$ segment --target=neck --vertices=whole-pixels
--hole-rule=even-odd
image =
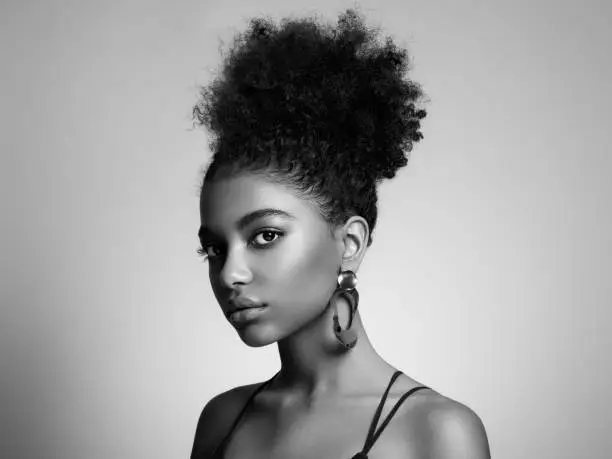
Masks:
[[[363,326],[359,312],[355,315],[351,328],[357,332],[358,340],[356,346],[349,350],[342,350],[342,346],[336,339],[332,329],[332,308],[328,308],[323,314],[314,321],[290,336],[278,342],[278,347],[282,367],[274,385],[287,391],[293,398],[309,402],[341,395],[355,393],[372,388],[379,389],[381,379],[388,380],[392,367],[381,358],[370,342]],[[340,323],[346,325],[348,318],[342,316],[342,308],[339,312]]]

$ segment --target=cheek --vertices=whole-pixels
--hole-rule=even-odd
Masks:
[[[320,311],[324,308],[336,285],[337,273],[337,263],[334,248],[331,244],[323,244],[315,242],[299,241],[300,243],[292,244],[291,249],[278,259],[276,265],[262,274],[266,277],[265,284],[270,290],[270,300],[275,302],[293,312],[297,310],[310,314],[315,310]]]
[[[214,268],[209,265],[208,267],[209,277],[209,281],[213,292],[215,297],[220,304],[222,300],[222,292],[223,290],[219,282],[219,277]]]

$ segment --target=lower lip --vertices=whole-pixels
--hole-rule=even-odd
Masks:
[[[262,314],[266,307],[265,305],[260,307],[248,308],[233,312],[229,317],[230,322],[237,325],[241,325],[246,324],[258,318]]]

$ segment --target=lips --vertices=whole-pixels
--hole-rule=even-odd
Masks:
[[[237,298],[229,301],[229,308],[226,312],[226,316],[230,316],[234,312],[245,309],[260,308],[266,304],[257,302],[247,298]]]

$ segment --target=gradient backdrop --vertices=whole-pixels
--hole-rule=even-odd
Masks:
[[[206,266],[196,257],[199,171],[209,159],[205,133],[191,129],[190,114],[199,84],[206,83],[219,62],[218,45],[243,28],[249,16],[265,13],[275,17],[318,12],[331,20],[354,2],[337,0],[178,1],[13,1],[0,5],[0,135],[2,199],[0,357],[0,447],[2,458],[86,459],[188,457],[200,409],[213,395],[236,385],[265,380],[279,368],[276,347],[246,348],[222,315],[209,287]],[[612,450],[612,379],[610,323],[612,233],[610,140],[612,3],[604,1],[369,1],[359,2],[370,23],[379,25],[414,55],[413,78],[422,83],[430,99],[423,140],[398,178],[381,186],[379,227],[360,273],[361,314],[375,347],[388,361],[427,385],[472,407],[485,421],[494,458],[606,459]]]

